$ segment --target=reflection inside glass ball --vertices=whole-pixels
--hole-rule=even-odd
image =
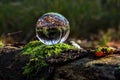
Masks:
[[[39,40],[43,43],[47,45],[51,45],[63,42],[66,40],[69,34],[70,30],[69,23],[67,19],[60,14],[56,13],[48,13],[44,14],[41,18],[38,19],[36,27],[36,35]]]

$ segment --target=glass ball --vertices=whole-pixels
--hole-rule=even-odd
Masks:
[[[67,38],[69,34],[70,30],[69,22],[68,21],[65,17],[58,13],[57,13],[49,12],[51,13],[47,13],[43,15],[43,16],[38,19],[36,26],[36,35],[39,40],[43,43],[47,45],[51,45],[64,42]]]

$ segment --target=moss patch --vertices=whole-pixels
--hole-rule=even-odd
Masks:
[[[4,46],[5,45],[1,42],[3,41],[0,41],[0,48]]]
[[[54,45],[48,45],[50,46],[42,44],[40,41],[33,41],[29,43],[23,48],[23,49],[21,53],[23,55],[29,55],[30,57],[30,59],[26,66],[25,65],[23,74],[32,76],[36,76],[35,75],[36,72],[40,72],[44,66],[45,67],[49,65],[45,62],[45,58],[51,56],[52,55],[56,55],[60,53],[62,51],[68,49],[74,49],[74,47],[64,43],[62,43]]]

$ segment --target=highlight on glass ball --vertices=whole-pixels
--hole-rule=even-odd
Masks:
[[[43,15],[43,16],[38,19],[36,26],[36,35],[39,40],[43,43],[47,45],[53,45],[55,44],[64,42],[67,38],[69,34],[70,30],[69,22],[68,21],[65,17],[58,13],[49,12],[51,13],[47,13]]]

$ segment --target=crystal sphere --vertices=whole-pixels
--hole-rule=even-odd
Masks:
[[[65,17],[58,13],[49,12],[51,13],[47,13],[40,17],[37,22],[36,27],[36,35],[39,40],[43,43],[47,45],[51,45],[64,42],[67,38],[69,34],[70,30],[69,22],[68,21]]]

